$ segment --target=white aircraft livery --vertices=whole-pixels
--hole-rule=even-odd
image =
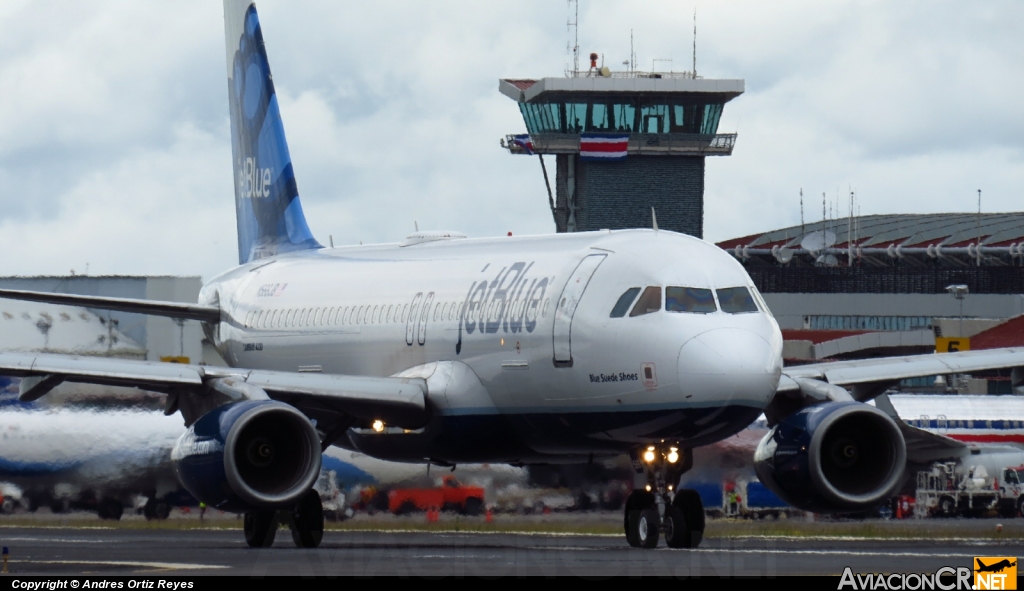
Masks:
[[[628,453],[637,472],[636,488],[625,503],[624,530],[628,544],[652,549],[662,536],[670,547],[691,547],[701,543],[705,521],[697,492],[675,488],[692,461],[691,449],[733,436],[763,413],[772,427],[754,454],[759,478],[789,504],[816,511],[852,511],[879,503],[899,485],[908,459],[965,444],[911,426],[866,403],[903,378],[1024,366],[1024,348],[782,367],[780,329],[742,266],[723,250],[693,237],[652,229],[473,239],[454,232],[416,232],[401,243],[325,249],[314,239],[303,214],[256,10],[251,0],[225,0],[227,63],[240,265],[206,282],[196,304],[9,291],[0,296],[199,320],[230,368],[35,354],[0,353],[0,372],[22,377],[20,397],[35,400],[63,381],[136,386],[167,394],[167,413],[181,412],[188,428],[171,453],[179,478],[192,495],[213,507],[244,513],[246,542],[255,547],[272,544],[278,518],[288,522],[297,546],[317,547],[323,532],[322,507],[313,487],[323,449],[333,444],[383,459],[449,465],[463,462],[560,463]]]

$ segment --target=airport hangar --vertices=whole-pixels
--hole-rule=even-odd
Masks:
[[[225,366],[224,361],[205,337],[197,321],[178,322],[168,318],[78,307],[0,299],[0,350],[109,357]],[[112,276],[68,275],[64,276],[22,276],[0,277],[0,288],[36,291],[196,303],[202,283],[199,276]],[[59,386],[40,404],[57,405],[77,399],[80,394],[89,394],[94,400],[98,393],[109,394],[111,404],[145,401],[155,406],[163,402],[162,396],[147,396],[132,388],[118,388],[66,383]],[[16,398],[17,385],[0,377],[0,406]]]

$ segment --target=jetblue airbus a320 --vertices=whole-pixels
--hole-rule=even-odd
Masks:
[[[782,367],[780,329],[742,266],[718,247],[688,236],[657,230],[602,231],[542,236],[471,239],[454,232],[418,232],[395,244],[324,249],[312,235],[302,211],[257,14],[251,0],[225,0],[227,65],[240,265],[205,283],[197,305],[3,290],[1,296],[199,320],[231,368],[35,354],[0,353],[0,372],[22,376],[21,398],[35,400],[63,381],[136,386],[167,394],[167,413],[181,412],[188,428],[171,454],[183,486],[209,506],[245,514],[245,538],[251,546],[271,545],[279,518],[288,522],[297,546],[317,547],[324,528],[319,496],[312,491],[323,449],[333,444],[384,459],[448,466],[466,462],[563,463],[629,453],[638,476],[623,517],[628,543],[651,549],[663,535],[669,547],[694,547],[703,539],[704,515],[697,493],[675,487],[692,462],[691,449],[730,437],[764,413],[772,427],[754,454],[761,481],[792,505],[816,511],[851,511],[879,504],[902,482],[906,462],[968,445],[914,428],[866,402],[903,378],[1024,366],[1024,350],[1001,350]]]

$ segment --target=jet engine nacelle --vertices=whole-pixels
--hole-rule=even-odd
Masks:
[[[295,408],[282,402],[261,400],[239,402],[216,408],[203,416],[179,438],[172,452],[172,461],[182,485],[196,498],[210,506],[229,511],[293,507],[312,487],[319,475],[321,462],[320,440],[310,420]]]
[[[906,457],[905,441],[897,425],[889,416],[872,406],[857,402],[838,402],[807,407],[782,420],[760,442],[755,452],[755,470],[762,483],[793,507],[816,512],[833,512],[856,511],[876,506],[890,496],[902,480]]]

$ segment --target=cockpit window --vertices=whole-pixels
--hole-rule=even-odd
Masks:
[[[707,313],[711,313],[717,310],[713,295],[710,289],[679,287],[666,287],[666,310],[672,312]]]
[[[649,286],[644,291],[630,313],[630,317],[634,317],[659,311],[661,308],[661,286]]]
[[[629,289],[621,295],[610,314],[610,318],[617,318],[625,316],[626,313],[640,291],[640,287],[634,287]]]
[[[724,312],[732,314],[740,313],[757,312],[758,308],[753,298],[746,287],[735,287],[729,288],[717,289],[718,300]]]

